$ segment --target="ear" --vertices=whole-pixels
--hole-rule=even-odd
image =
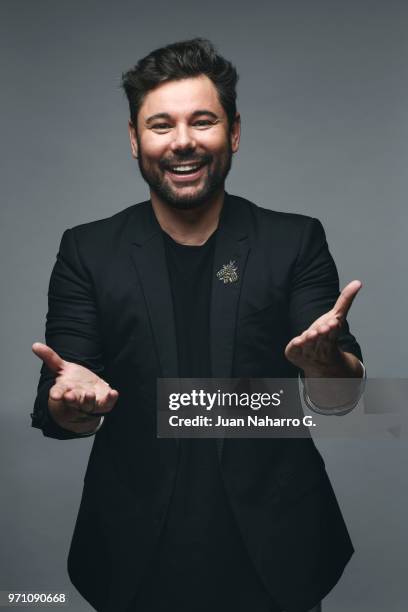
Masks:
[[[135,159],[139,158],[138,157],[138,146],[136,134],[136,130],[131,120],[129,120],[128,124],[128,128],[130,141],[132,156]]]
[[[230,133],[231,145],[232,152],[235,153],[237,152],[239,148],[241,129],[241,121],[240,114],[237,112],[234,119],[232,124]]]

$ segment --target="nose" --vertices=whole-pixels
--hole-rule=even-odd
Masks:
[[[173,152],[189,150],[194,150],[196,147],[196,142],[190,127],[190,126],[179,124],[174,131],[174,137],[171,144],[171,149]]]

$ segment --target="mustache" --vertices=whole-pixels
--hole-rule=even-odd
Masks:
[[[199,164],[209,163],[213,160],[211,155],[196,156],[192,157],[190,152],[189,154],[183,155],[179,155],[173,158],[169,159],[164,159],[159,162],[160,167],[164,170],[169,168],[175,165],[179,162],[183,162],[185,164],[189,163],[194,164],[201,163]]]

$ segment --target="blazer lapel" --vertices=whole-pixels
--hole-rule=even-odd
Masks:
[[[210,321],[210,339],[212,378],[230,378],[232,375],[238,308],[249,249],[248,231],[249,223],[247,207],[242,206],[240,199],[225,194],[224,205],[217,234],[214,259]],[[221,460],[223,446],[223,439],[217,439],[218,454]]]
[[[178,378],[178,367],[177,344],[172,297],[161,229],[152,210],[150,202],[141,204],[138,219],[138,224],[134,223],[131,243],[131,256],[137,270],[144,295],[155,342],[161,377],[166,378]]]

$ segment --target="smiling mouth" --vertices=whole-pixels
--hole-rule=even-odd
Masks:
[[[195,162],[187,164],[186,163],[180,164],[176,164],[166,167],[166,171],[173,175],[184,177],[190,177],[192,178],[199,174],[199,172],[208,162]]]

